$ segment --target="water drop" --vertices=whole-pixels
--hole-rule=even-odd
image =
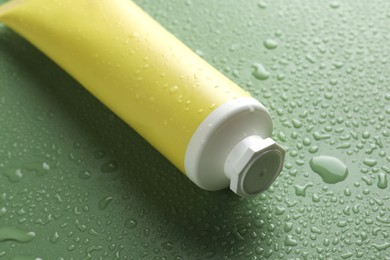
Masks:
[[[372,248],[373,247],[379,251],[381,251],[385,250],[390,247],[390,242],[386,242],[386,243],[378,245],[379,244],[372,244]]]
[[[26,243],[31,241],[32,240],[33,240],[36,235],[35,232],[27,232],[21,229],[13,227],[1,227],[0,230],[0,242],[5,241],[10,241],[10,240],[22,243]]]
[[[161,243],[162,248],[164,248],[164,249],[169,251],[173,249],[174,247],[173,243],[168,241],[169,242],[165,242]]]
[[[58,232],[54,232],[50,239],[50,242],[54,243],[53,244],[57,242],[59,238],[59,236]]]
[[[329,92],[325,92],[324,97],[329,100],[331,100],[333,98],[333,94]]]
[[[309,148],[309,152],[312,153],[317,153],[319,149],[319,147],[315,145],[313,146],[312,146]]]
[[[195,53],[201,57],[204,57],[204,52],[203,51],[199,49],[195,49]]]
[[[92,253],[95,251],[102,250],[103,248],[103,247],[99,245],[97,246],[90,246],[86,249],[86,253],[87,259],[88,259],[92,258]]]
[[[367,131],[364,131],[362,135],[363,138],[365,139],[369,138],[371,134]]]
[[[336,1],[334,1],[330,3],[330,7],[334,9],[336,9],[340,7],[340,3]]]
[[[265,80],[269,78],[270,74],[265,68],[262,64],[258,63],[256,63],[252,65],[254,68],[255,69],[252,74],[254,77],[260,80]]]
[[[329,139],[331,136],[328,134],[324,134],[317,132],[315,132],[314,131],[313,136],[317,142],[318,141],[325,139]]]
[[[387,176],[385,173],[382,172],[378,174],[378,179],[377,186],[382,189],[386,189],[388,187],[388,183]]]
[[[311,63],[315,63],[316,61],[315,56],[314,58],[311,54],[307,54],[305,57],[305,59]]]
[[[1,208],[0,209],[0,217],[4,216],[7,211],[8,210],[4,207],[3,207]]]
[[[302,122],[301,121],[297,119],[293,119],[292,121],[294,128],[301,128],[302,126]]]
[[[298,245],[298,243],[291,235],[287,235],[284,241],[284,244],[287,246],[294,246]]]
[[[284,232],[286,233],[290,232],[293,228],[293,224],[290,222],[286,222],[284,226]]]
[[[337,158],[330,156],[316,156],[318,157],[313,157],[310,161],[310,166],[312,170],[320,175],[324,182],[332,184],[337,183],[344,180],[347,177],[348,173],[348,169],[344,163]]]
[[[101,171],[101,172],[105,173],[109,173],[114,172],[118,170],[118,165],[116,161],[112,160],[111,160],[109,161],[108,161],[102,165],[100,169]]]
[[[87,226],[83,224],[80,223],[78,219],[77,218],[74,222],[75,226],[82,232],[84,232],[87,228]]]
[[[100,159],[104,158],[106,153],[104,153],[106,152],[102,150],[98,150],[94,152],[94,158],[96,159]]]
[[[361,178],[362,180],[363,181],[369,186],[373,185],[372,184],[372,180],[366,176],[364,176]]]
[[[268,39],[264,41],[264,47],[268,49],[274,49],[278,47],[278,42],[276,40],[272,39]]]
[[[10,182],[15,183],[16,183],[22,180],[23,176],[22,170],[21,169],[18,169],[14,170],[8,170],[3,174]]]
[[[311,232],[314,233],[318,234],[322,234],[322,231],[318,228],[313,226],[313,227],[310,228]]]
[[[276,206],[275,209],[275,213],[276,215],[280,215],[284,214],[284,213],[286,209],[284,207]]]
[[[332,78],[332,80],[331,78],[329,82],[330,84],[330,85],[334,86],[338,84],[338,80],[336,78]],[[326,91],[325,96],[327,99],[331,99],[333,98],[333,94],[329,92],[327,92]]]
[[[137,221],[134,219],[127,219],[124,224],[125,227],[130,229],[134,229],[137,225]]]
[[[173,86],[169,89],[169,91],[172,95],[173,94],[177,92],[178,90],[178,86],[175,85]]]
[[[339,227],[346,227],[347,226],[347,222],[344,220],[340,220],[339,223],[338,221],[336,225]]]
[[[363,163],[368,166],[371,167],[375,166],[377,163],[377,161],[373,159],[364,159]]]
[[[80,179],[86,180],[87,179],[91,178],[91,172],[87,170],[83,170],[81,171],[80,171],[78,175]]]
[[[339,145],[335,147],[338,149],[346,149],[351,147],[351,144],[349,143],[342,143]]]
[[[348,188],[347,187],[344,191],[344,195],[347,196],[351,196],[351,194],[352,194],[350,189]]]
[[[320,201],[320,197],[316,194],[313,194],[312,199],[313,203],[314,201],[315,203]]]
[[[284,132],[279,132],[277,135],[278,139],[283,142],[287,141],[287,138]]]
[[[313,184],[314,183],[310,182],[305,185],[294,185],[295,193],[297,196],[301,196],[305,197],[306,196],[306,192],[307,188],[313,186]]]
[[[262,1],[263,2],[259,2],[258,5],[259,8],[264,9],[267,7],[267,3],[266,3]]]
[[[110,203],[113,199],[113,197],[109,196],[102,198],[98,203],[98,205],[99,209],[103,210],[107,208]]]
[[[352,257],[353,255],[353,253],[351,252],[346,252],[340,255],[342,259],[347,259]]]
[[[304,138],[302,143],[306,146],[308,146],[312,143],[311,142],[310,138],[306,137],[307,138]]]
[[[50,171],[51,167],[50,166],[47,162],[32,162],[24,164],[22,168],[28,172],[32,172],[36,174],[38,176],[42,176],[46,174]]]

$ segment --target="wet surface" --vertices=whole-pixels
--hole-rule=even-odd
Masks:
[[[388,183],[390,172],[390,101],[389,57],[390,5],[385,1],[244,1],[138,1],[141,6],[200,55],[238,84],[250,92],[270,110],[274,123],[274,139],[288,149],[285,168],[270,190],[250,200],[240,198],[228,190],[217,192],[201,191],[138,135],[52,62],[28,43],[4,26],[0,27],[0,259],[284,259],[288,258],[309,259],[388,259],[390,252],[390,199]]]

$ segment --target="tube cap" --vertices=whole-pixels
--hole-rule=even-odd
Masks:
[[[225,173],[230,180],[230,189],[237,194],[243,197],[248,198],[253,197],[257,194],[262,192],[269,188],[282,169],[284,160],[285,150],[273,140],[269,138],[264,139],[259,136],[249,136],[236,145],[231,151],[227,158],[225,165]]]

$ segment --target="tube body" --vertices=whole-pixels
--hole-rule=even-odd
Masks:
[[[27,39],[76,79],[89,91],[132,127],[156,148],[180,170],[186,172],[185,160],[191,160],[188,156],[189,144],[202,122],[224,104],[240,99],[250,97],[249,93],[243,90],[207,63],[162,27],[141,9],[129,0],[16,0],[5,3],[0,9],[0,20]],[[264,108],[263,130],[243,129],[246,135],[251,132],[263,134],[269,136],[272,130],[272,123],[268,114]],[[227,177],[222,173],[216,185],[202,188],[217,189],[228,186]],[[231,138],[234,142],[243,138],[243,133],[238,133],[237,137]],[[197,154],[204,153],[197,148]],[[219,131],[217,126],[214,132]]]
[[[25,0],[16,2],[1,19],[5,23],[27,39],[51,58],[146,139],[182,171],[184,171],[184,155],[190,139],[197,127],[212,110],[230,99],[249,95],[200,58],[168,32],[131,1],[125,0],[63,0],[59,1],[45,0]]]

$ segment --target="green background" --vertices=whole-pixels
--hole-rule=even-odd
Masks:
[[[209,192],[201,191],[137,134],[45,56],[5,26],[0,26],[0,259],[265,259],[390,259],[390,187],[386,184],[390,174],[390,3],[384,0],[366,1],[283,1],[137,0],[136,2],[185,43],[231,79],[250,92],[270,110],[274,121],[274,139],[288,149],[284,170],[271,188],[254,199],[242,199],[228,190]],[[321,154],[338,158],[348,169],[348,177],[343,181],[330,185],[310,168],[310,159]]]

